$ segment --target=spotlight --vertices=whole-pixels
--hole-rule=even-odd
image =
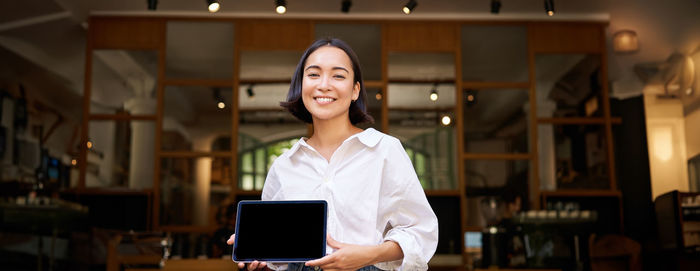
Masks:
[[[352,1],[350,0],[343,0],[341,3],[341,12],[345,13],[349,13],[350,9],[350,8],[352,5]]]
[[[381,100],[382,99],[382,95],[381,92],[379,92],[375,95],[375,99],[377,100]]]
[[[71,161],[71,165],[76,166],[77,164],[77,159],[73,158]]]
[[[417,2],[414,0],[409,0],[404,6],[402,10],[403,10],[404,13],[408,15],[408,14],[412,13],[416,6],[417,6]]]
[[[276,0],[276,11],[278,14],[282,14],[286,13],[286,0]]]
[[[226,104],[225,105],[224,99],[221,95],[221,92],[219,88],[212,88],[213,92],[213,97],[216,103],[218,108],[221,109],[225,108]]]
[[[255,95],[254,90],[253,92],[253,87],[254,85],[253,84],[249,85],[249,86],[246,91],[249,99],[253,99]]]
[[[89,140],[88,140],[86,144],[87,148],[88,149],[92,149],[93,147],[93,142]]]
[[[219,5],[218,0],[207,0],[208,8],[209,12],[212,13],[218,12],[220,8],[220,3]]]
[[[492,15],[493,14],[498,14],[500,11],[501,5],[501,1],[499,0],[491,0],[490,7]]]
[[[555,11],[554,6],[554,0],[545,0],[544,3],[545,10],[548,16],[553,16]]]
[[[441,119],[441,121],[442,125],[447,126],[451,123],[451,119],[450,116],[446,115],[444,115]]]
[[[429,95],[429,99],[432,101],[436,101],[439,97],[437,91],[437,83],[435,83]]]
[[[158,1],[156,0],[147,0],[148,11],[149,10],[155,10],[157,9],[157,5]]]
[[[226,105],[225,104],[223,101],[219,101],[217,104],[217,107],[220,109],[224,109]]]

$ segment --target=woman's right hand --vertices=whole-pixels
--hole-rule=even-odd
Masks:
[[[254,261],[249,264],[248,265],[246,269],[249,271],[252,271],[258,269],[263,269],[267,266],[266,262],[262,262]],[[235,241],[235,234],[233,234],[227,241],[228,246],[229,245],[233,245]],[[239,269],[243,269],[246,268],[245,263],[239,262],[238,265]]]

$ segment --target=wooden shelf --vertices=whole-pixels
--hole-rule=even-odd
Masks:
[[[103,120],[107,121],[111,120],[118,121],[156,121],[156,115],[132,115],[123,113],[121,114],[93,114],[89,115],[89,120],[92,121],[103,121]]]
[[[531,154],[527,153],[462,153],[462,159],[467,160],[527,160],[532,158]]]
[[[169,78],[164,80],[164,85],[169,86],[198,86],[219,87],[230,87],[234,84],[232,79],[175,79]]]
[[[189,158],[212,157],[220,157],[229,158],[235,154],[232,152],[214,152],[192,151],[161,151],[159,155],[162,158]]]
[[[545,124],[566,125],[582,125],[597,124],[601,125],[605,124],[605,118],[601,117],[571,117],[567,118],[538,118],[537,121],[538,124]],[[611,124],[621,124],[622,122],[621,118],[617,117],[611,117]]]
[[[596,197],[604,196],[613,197],[621,197],[621,191],[611,190],[603,190],[581,189],[568,189],[566,190],[545,191],[541,191],[541,196],[546,197]]]
[[[486,89],[511,89],[515,88],[522,89],[525,91],[530,87],[530,82],[484,82],[466,81],[462,83],[462,89],[475,89],[479,90]]]

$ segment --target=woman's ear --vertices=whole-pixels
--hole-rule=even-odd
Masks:
[[[361,89],[360,82],[357,82],[354,84],[352,96],[352,100],[355,101],[359,98],[360,90]]]

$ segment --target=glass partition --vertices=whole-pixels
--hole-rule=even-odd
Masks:
[[[389,133],[401,140],[403,145],[412,161],[421,183],[425,189],[436,190],[457,189],[456,166],[455,161],[457,157],[454,123],[455,88],[454,81],[450,81],[454,76],[454,58],[452,54],[436,53],[391,53],[389,57],[389,84],[387,94],[389,113]]]
[[[87,157],[88,163],[86,175],[86,187],[120,187],[134,189],[144,189],[153,188],[153,170],[155,153],[153,148],[155,131],[155,122],[151,121],[90,121],[87,146],[88,150]]]
[[[192,86],[169,86],[165,88],[164,105],[163,131],[161,145],[161,150],[168,151],[213,151],[213,143],[218,138],[225,137],[230,140],[227,145],[223,145],[218,151],[231,151],[230,143],[232,115],[231,110],[232,92],[230,88]]]
[[[464,146],[467,153],[525,153],[529,152],[528,135],[529,118],[527,113],[529,109],[529,91],[525,89],[468,89],[463,91]]]
[[[462,81],[469,81],[527,82],[529,77],[528,66],[527,35],[527,26],[505,25],[464,25],[461,30],[462,48]]]
[[[539,118],[584,117],[603,117],[602,87],[600,80],[600,55],[572,54],[542,54],[535,57],[536,70],[536,86],[537,112]]]
[[[233,23],[219,22],[172,21],[167,21],[166,44],[166,78],[229,79],[233,77],[233,59],[234,27]]]
[[[467,225],[471,227],[484,227],[497,224],[501,219],[512,215],[528,207],[529,197],[528,180],[530,176],[531,160],[468,160],[464,162],[467,202]],[[511,208],[507,208],[510,202]]]
[[[155,97],[157,82],[158,53],[154,51],[103,50],[94,50],[92,60],[91,97],[90,114],[110,114],[127,113],[133,115],[154,115],[156,102]]]

